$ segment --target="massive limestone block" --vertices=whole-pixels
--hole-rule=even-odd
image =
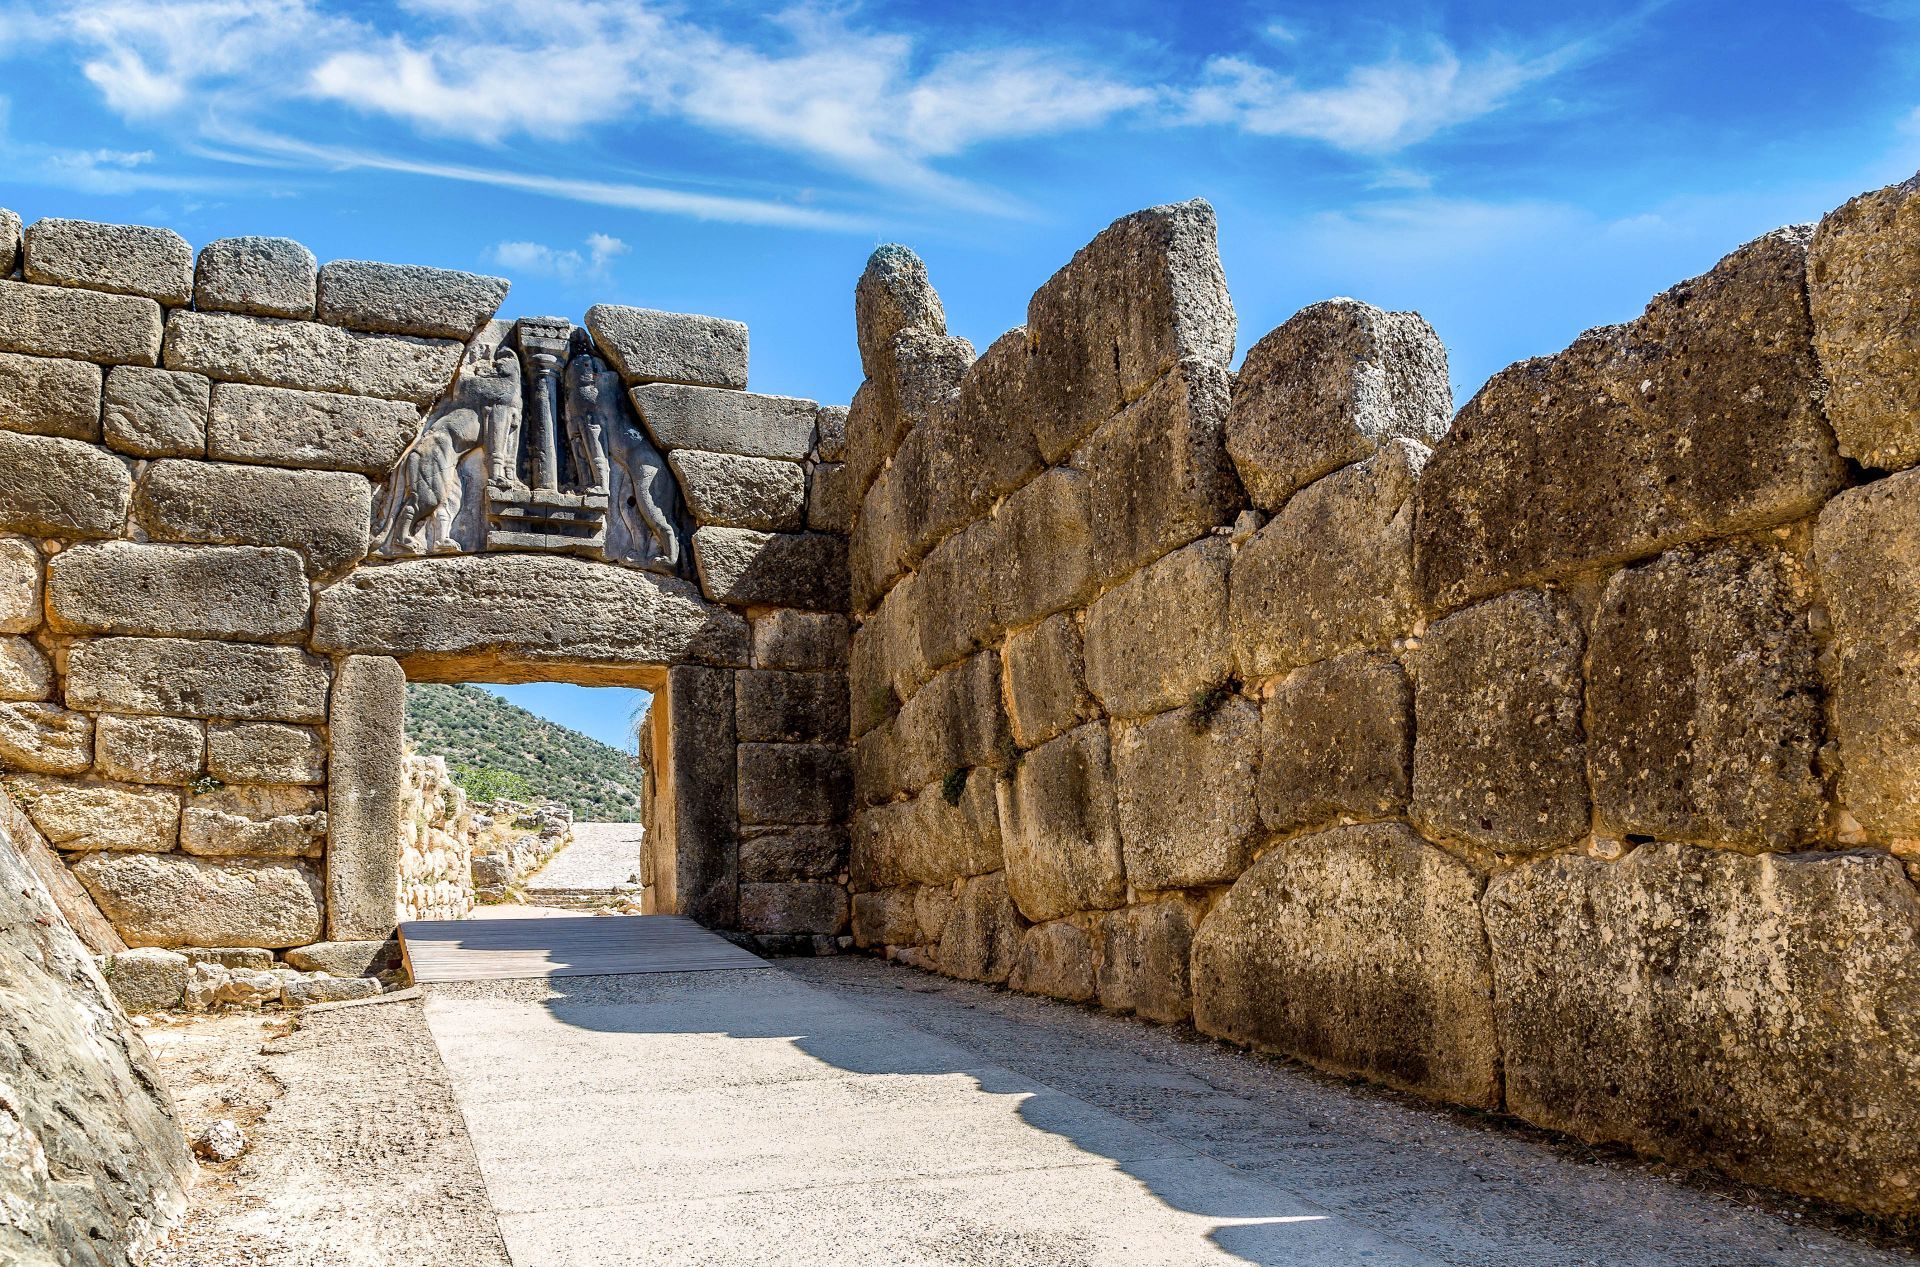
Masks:
[[[1383,646],[1412,630],[1417,611],[1412,574],[1413,492],[1427,451],[1410,442],[1387,438],[1373,456],[1303,488],[1240,549],[1234,560],[1230,619],[1235,662],[1246,678],[1266,677],[1355,649]]]
[[[1492,977],[1480,910],[1482,881],[1471,869],[1400,825],[1348,826],[1277,846],[1249,869],[1202,922],[1193,941],[1193,1021],[1203,1033],[1294,1056],[1333,1072],[1358,1075],[1422,1095],[1490,1109],[1499,1104],[1501,1049],[1495,1033]]]
[[[401,401],[222,382],[213,388],[206,428],[206,456],[229,461],[356,472],[384,478],[420,431],[420,409]]]
[[[167,852],[177,843],[182,800],[177,789],[110,783],[83,783],[29,776],[14,776],[7,779],[7,793],[24,806],[35,827],[57,848],[68,851],[128,851]]]
[[[865,374],[872,376],[880,373],[880,359],[901,332],[912,329],[939,336],[947,333],[943,305],[928,279],[926,266],[911,249],[897,244],[883,244],[871,254],[855,289],[855,316],[858,348]]]
[[[45,700],[52,694],[54,675],[51,663],[45,654],[28,638],[10,635],[0,635],[0,700],[17,701]]]
[[[1074,726],[1097,717],[1100,711],[1086,684],[1082,634],[1072,613],[1062,613],[1008,637],[1003,651],[1005,692],[1013,738],[1021,748],[1033,748]]]
[[[910,574],[891,590],[875,610],[853,632],[849,641],[848,664],[852,686],[851,717],[854,737],[881,723],[933,673],[921,649],[922,624],[916,599],[919,578]]]
[[[844,749],[817,744],[741,742],[738,749],[739,769],[737,787],[739,819],[744,824],[820,824],[838,822],[846,817],[851,795],[851,771]]]
[[[365,477],[347,472],[286,470],[237,464],[163,460],[149,466],[139,484],[135,509],[137,520],[153,538],[170,541],[288,547],[302,552],[314,573],[333,572],[366,556],[373,490]]]
[[[912,798],[860,810],[853,831],[851,869],[856,886],[879,887],[909,882],[944,886],[956,879],[1000,870],[1005,865],[995,777],[978,769],[967,776],[954,797],[945,781],[920,789]]]
[[[847,828],[835,825],[794,825],[765,829],[740,841],[739,872],[742,883],[765,883],[785,881],[830,881],[843,877],[848,865],[849,845]]]
[[[895,887],[884,890],[854,894],[851,904],[852,934],[856,944],[863,949],[870,949],[919,944],[920,927],[915,908],[915,894],[913,888]]]
[[[105,714],[96,719],[95,772],[105,778],[147,784],[187,784],[206,769],[206,724],[199,719],[156,716],[124,716]]]
[[[940,543],[923,561],[918,571],[905,576],[890,590],[871,620],[879,622],[893,618],[904,631],[906,647],[896,661],[896,687],[903,695],[915,688],[915,678],[989,645],[1007,621],[1007,610],[1016,606],[1047,610],[1058,604],[1059,587],[1084,574],[1084,568],[1057,552],[1085,527],[1069,504],[1043,508],[1040,502],[1024,499],[1007,503],[1016,511],[1004,518],[973,523]],[[1033,553],[1021,560],[1005,539],[1006,532],[1026,531]],[[1064,511],[1064,532],[1049,540],[1042,525],[1061,521]]]
[[[103,417],[105,442],[114,449],[140,457],[201,456],[206,452],[208,415],[211,401],[211,384],[204,376],[141,366],[115,366],[106,376]]]
[[[1824,826],[1824,787],[1816,762],[1823,735],[1816,643],[1807,625],[1809,580],[1786,554],[1769,548],[1729,546],[1703,553],[1675,552],[1616,574],[1606,586],[1592,627],[1588,666],[1589,758],[1594,805],[1602,821],[1618,833],[1782,849],[1815,840]]]
[[[1330,825],[1342,817],[1360,821],[1392,817],[1404,812],[1409,798],[1413,749],[1413,693],[1400,666],[1388,656],[1356,651],[1297,671],[1277,684],[1263,705],[1257,798],[1262,822],[1271,832],[1292,833],[1308,827]]]
[[[735,605],[772,605],[834,611],[844,611],[847,605],[847,568],[845,540],[837,535],[818,533],[768,533],[742,528],[704,526],[694,532],[693,551],[703,591],[714,601]]]
[[[1193,918],[1186,904],[1177,898],[1128,906],[1103,916],[1100,923],[1100,959],[1097,971],[1097,992],[1102,1007],[1165,1023],[1185,1022],[1192,1013],[1189,965],[1193,932]]]
[[[332,940],[384,939],[394,928],[399,887],[399,829],[405,806],[404,737],[405,674],[395,659],[354,654],[341,660],[328,717],[332,756],[327,787],[326,934]],[[298,939],[303,942],[319,939],[317,926],[312,935]]]
[[[80,544],[53,557],[47,567],[47,619],[61,632],[131,634],[268,641],[301,641],[305,630],[310,594],[300,555],[286,548],[193,546],[114,541]]]
[[[319,784],[325,780],[327,745],[321,733],[313,728],[268,722],[217,723],[209,728],[206,739],[207,771],[222,782],[246,784]]]
[[[1024,755],[1010,777],[998,784],[1000,819],[1003,826],[1007,888],[1023,915],[1037,923],[1077,912],[1115,907],[1125,901],[1127,874],[1115,803],[1115,782],[1105,725],[1096,723],[1080,726]]]
[[[180,844],[183,851],[196,856],[233,857],[320,857],[326,850],[329,821],[324,811],[257,818],[191,804],[183,812],[180,827]]]
[[[813,400],[666,383],[657,383],[633,388],[630,397],[656,443],[668,450],[683,448],[797,462],[809,456],[815,442],[816,406]]]
[[[329,674],[327,663],[296,648],[173,638],[103,637],[74,644],[68,656],[66,694],[70,706],[98,711],[314,723],[325,722]]]
[[[739,896],[739,927],[745,932],[778,935],[835,935],[845,927],[848,916],[848,898],[845,890],[837,884],[783,883],[742,883]]]
[[[1096,995],[1092,946],[1084,930],[1067,921],[1055,921],[1029,928],[1023,936],[1010,971],[1008,986],[1016,991],[1047,996],[1074,1002],[1088,1002]]]
[[[968,340],[915,327],[899,332],[871,378],[856,395],[848,416],[848,461],[855,469],[855,484],[863,494],[884,462],[895,454],[905,437],[914,429],[931,425],[935,416],[952,407],[954,396],[974,358],[974,347]]]
[[[807,492],[805,468],[794,462],[680,448],[669,453],[669,463],[678,479],[689,510],[699,523],[755,529],[770,532],[797,532],[807,525]]]
[[[1912,721],[1920,711],[1920,473],[1904,472],[1839,495],[1822,511],[1815,529],[1815,555],[1820,591],[1832,625],[1831,657],[1825,668],[1835,735],[1841,754],[1840,797],[1846,807],[1877,839],[1920,836],[1920,737]]]
[[[752,622],[751,650],[753,667],[767,669],[802,670],[842,668],[847,664],[850,634],[848,618],[842,614],[806,612],[782,608],[756,614]]]
[[[98,366],[81,361],[0,353],[0,429],[58,436],[98,442],[101,429],[102,370]]]
[[[18,434],[0,430],[0,529],[72,539],[119,536],[125,524],[133,489],[132,475],[123,461],[93,445],[69,439]]]
[[[78,860],[73,869],[130,946],[258,947],[275,948],[303,945],[321,937],[323,889],[315,867],[304,861],[231,859],[212,861],[179,854],[97,853]]]
[[[935,411],[928,419],[938,458],[936,491],[947,491],[966,518],[979,517],[996,499],[1019,487],[1045,466],[1028,425],[1031,353],[1025,329],[1015,329],[1000,337],[968,367],[948,407]]]
[[[1228,403],[1229,375],[1218,365],[1186,360],[1087,442],[1084,461],[1089,474],[1094,575],[1102,583],[1120,578],[1216,526],[1229,523],[1243,503],[1243,495],[1224,444],[1224,421]]]
[[[0,351],[87,360],[108,364],[157,365],[162,343],[162,314],[159,305],[148,298],[0,280]]]
[[[1215,709],[1187,707],[1139,723],[1114,723],[1112,742],[1119,831],[1123,842],[1127,879],[1136,890],[1164,890],[1230,882],[1244,869],[1252,854],[1256,824],[1255,775],[1260,743],[1260,711],[1254,703],[1234,697]]]
[[[21,252],[23,232],[21,219],[17,213],[0,207],[0,276],[10,275],[17,266]]]
[[[964,884],[945,921],[934,959],[942,972],[966,980],[1002,982],[1007,979],[1019,949],[1022,926],[1018,912],[1008,895],[1008,883],[1002,872],[973,878]]]
[[[313,644],[319,650],[397,656],[416,679],[458,681],[478,670],[537,679],[542,665],[569,663],[570,681],[591,678],[597,665],[631,672],[633,666],[683,663],[746,664],[748,625],[737,613],[709,604],[686,582],[567,557],[493,554],[423,559],[361,569],[320,591],[316,599]]]
[[[352,260],[334,260],[319,269],[317,315],[320,321],[375,332],[468,340],[494,315],[509,291],[507,279],[436,268]]]
[[[1920,386],[1915,386],[1916,347],[1920,324],[1913,310],[1920,272],[1920,177],[1860,196],[1828,214],[1818,223],[1808,255],[1808,287],[1815,345],[1828,385],[1825,407],[1843,454],[1867,466],[1896,471],[1920,462]]]
[[[93,721],[88,715],[41,702],[0,703],[0,762],[6,769],[58,774],[76,774],[85,771],[93,761]]]
[[[1582,731],[1581,632],[1571,603],[1561,594],[1528,590],[1481,603],[1435,624],[1410,662],[1415,676],[1416,733],[1412,786],[1412,818],[1433,836],[1463,840],[1499,851],[1541,850],[1568,844],[1587,835],[1591,826]]]
[[[260,316],[307,319],[314,315],[317,295],[317,262],[311,251],[298,242],[284,238],[247,236],[219,239],[201,248],[194,271],[194,307],[202,311],[226,311]]]
[[[748,329],[745,323],[707,316],[673,313],[599,303],[586,310],[585,322],[595,344],[628,384],[668,383],[744,390],[748,374]]]
[[[1677,1161],[1708,1162],[1743,1179],[1886,1213],[1912,1213],[1920,1203],[1920,1105],[1910,1092],[1920,1074],[1920,902],[1897,860],[1875,853],[1757,856],[1664,843],[1639,847],[1617,865],[1567,854],[1525,864],[1488,884],[1486,918],[1497,987],[1508,1109],[1532,1122],[1594,1141],[1618,1141]]]
[[[38,552],[30,541],[19,538],[0,537],[0,633],[20,633],[32,631],[42,620],[42,579]]]
[[[1495,376],[1461,412],[1422,476],[1417,496],[1416,569],[1424,603],[1445,610],[1488,594],[1613,562],[1626,562],[1686,542],[1790,521],[1813,512],[1844,481],[1843,468],[1818,402],[1822,386],[1804,294],[1807,231],[1785,228],[1740,248],[1707,273],[1664,292],[1632,324],[1591,330],[1562,353],[1517,364]]]
[[[1087,684],[1109,714],[1118,717],[1142,717],[1190,702],[1226,679],[1228,668],[1228,591],[1230,548],[1227,538],[1211,535],[1151,565],[1107,593],[1089,608],[1085,632]]]
[[[26,230],[23,271],[26,281],[144,296],[172,307],[189,303],[193,272],[193,250],[179,234],[163,228],[119,225],[49,217],[39,220]]]
[[[1353,299],[1337,298],[1306,307],[1253,346],[1237,376],[1226,424],[1227,446],[1250,497],[1260,509],[1276,513],[1296,491],[1343,466],[1360,462],[1395,440],[1431,445],[1445,435],[1453,409],[1445,347],[1418,312],[1387,312]]]
[[[1218,255],[1215,216],[1209,203],[1194,201],[1143,210],[1113,222],[1036,292],[1029,304],[1027,325],[1033,348],[1033,380],[1042,390],[1033,421],[1040,451],[1049,463],[1060,460],[1097,424],[1142,394],[1181,360],[1194,360],[1225,370],[1236,341],[1234,313]]]
[[[1001,697],[999,657],[995,652],[982,652],[935,675],[901,710],[892,726],[901,750],[898,769],[905,782],[890,791],[908,791],[936,782],[955,771],[975,767],[1005,767],[1011,755],[1011,741]]]
[[[1090,562],[1096,543],[1090,480],[1075,470],[1057,467],[1036,478],[1005,501],[994,515],[992,545],[995,562],[992,583],[999,595],[993,606],[996,617],[1007,626],[1025,625],[1047,615],[1082,604],[1092,594],[1094,579]]]
[[[452,382],[464,350],[461,341],[366,333],[325,324],[232,314],[175,310],[167,320],[164,362],[167,368],[201,373],[217,380],[277,387],[384,397],[428,405]]]
[[[809,673],[749,670],[736,673],[736,728],[740,741],[799,743],[845,743],[848,737],[848,691],[846,675],[837,672]]]

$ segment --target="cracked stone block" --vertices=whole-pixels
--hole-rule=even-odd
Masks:
[[[6,792],[25,808],[35,827],[57,848],[66,851],[137,851],[159,854],[173,849],[177,843],[182,799],[178,789],[98,782],[82,783],[34,776],[9,776]]]

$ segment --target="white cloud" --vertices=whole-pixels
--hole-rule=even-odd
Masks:
[[[602,233],[592,233],[585,240],[585,251],[570,248],[561,249],[530,241],[506,241],[498,243],[487,252],[487,259],[491,264],[519,274],[544,276],[570,283],[604,279],[607,275],[607,265],[613,258],[629,253],[631,248],[618,238]]]

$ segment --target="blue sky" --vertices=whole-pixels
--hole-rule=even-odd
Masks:
[[[1460,400],[1507,362],[1560,348],[1584,327],[1631,317],[1651,294],[1775,225],[1812,218],[1858,191],[1906,178],[1920,163],[1920,0],[1686,0],[1618,6],[1350,1],[1272,5],[1114,0],[1097,8],[1039,0],[1013,6],[586,2],[223,0],[0,3],[0,202],[30,219],[52,214],[168,225],[197,244],[235,232],[292,235],[326,258],[376,258],[497,272],[514,280],[507,312],[575,315],[604,300],[740,318],[752,327],[752,387],[844,403],[860,379],[851,330],[851,286],[874,244],[903,240],[925,256],[955,331],[984,344],[1021,320],[1031,291],[1107,221],[1137,207],[1200,195],[1214,201],[1244,349],[1301,306],[1338,293],[1425,313],[1448,345]]]

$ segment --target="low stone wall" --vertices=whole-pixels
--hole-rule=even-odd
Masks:
[[[1655,297],[1641,317],[1499,373],[1454,417],[1443,346],[1421,318],[1344,299],[1313,305],[1255,343],[1234,375],[1235,322],[1205,203],[1157,208],[1117,221],[1032,296],[1027,323],[981,353],[949,334],[921,262],[899,247],[877,251],[855,293],[864,383],[847,418],[846,466],[859,507],[850,544],[854,938],[864,947],[943,973],[1136,1013],[1383,1083],[1884,1213],[1920,1212],[1920,908],[1909,867],[1920,830],[1920,469],[1913,298],[1920,281],[1920,181],[1742,246],[1707,273]]]

